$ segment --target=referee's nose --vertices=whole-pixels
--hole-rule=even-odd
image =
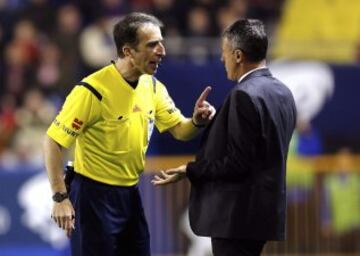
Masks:
[[[155,50],[156,55],[161,58],[165,56],[166,56],[166,51],[164,46],[162,42],[159,42]]]

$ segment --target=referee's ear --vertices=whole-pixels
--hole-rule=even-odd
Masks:
[[[131,48],[130,47],[125,45],[124,47],[123,45],[122,51],[125,57],[128,57],[132,55],[131,52]]]

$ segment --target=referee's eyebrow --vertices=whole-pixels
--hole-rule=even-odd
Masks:
[[[165,40],[161,39],[159,40],[151,40],[145,44],[148,46],[154,47],[155,46],[159,43],[161,43]]]

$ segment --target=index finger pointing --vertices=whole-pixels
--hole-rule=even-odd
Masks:
[[[211,90],[212,89],[211,86],[207,86],[201,94],[198,99],[196,103],[197,105],[201,104],[205,101]]]

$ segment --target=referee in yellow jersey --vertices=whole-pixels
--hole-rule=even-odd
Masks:
[[[149,233],[137,185],[144,168],[145,155],[154,124],[160,132],[169,131],[177,140],[189,140],[197,134],[200,127],[206,125],[214,116],[215,110],[205,99],[211,88],[206,88],[195,104],[193,118],[185,118],[176,107],[163,84],[152,77],[165,54],[161,30],[162,24],[156,17],[142,13],[131,13],[120,20],[114,27],[113,33],[118,55],[117,60],[88,76],[78,83],[67,97],[61,110],[49,128],[44,143],[44,151],[45,163],[53,193],[52,219],[71,237],[71,246],[72,256],[97,256],[128,255],[141,256],[150,255]],[[71,183],[70,194],[67,190],[63,178],[63,149],[69,147],[75,142],[74,178]]]

